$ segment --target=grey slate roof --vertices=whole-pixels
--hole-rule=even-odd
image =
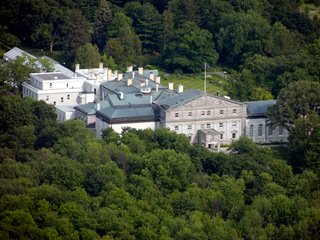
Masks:
[[[179,94],[174,95],[168,98],[166,98],[157,102],[158,105],[166,109],[171,108],[192,100],[197,98],[200,96],[204,95],[205,93],[197,89],[191,89],[187,91]]]
[[[97,108],[97,103],[93,103],[95,102],[91,103],[76,106],[75,109],[87,115],[91,115],[96,114]],[[105,100],[107,101],[101,101],[100,104],[100,109],[106,108],[111,106],[110,105],[109,101]]]
[[[120,92],[127,93],[127,94],[132,93],[139,93],[141,88],[140,86],[141,82],[145,82],[148,78],[138,74],[139,73],[135,73],[134,79],[132,79],[132,85],[128,86],[127,85],[127,80],[128,78],[132,78],[132,72],[128,72],[123,74],[123,79],[120,81],[115,80],[102,83],[100,86],[109,90],[117,94]],[[148,87],[149,85],[152,89],[156,89],[156,84],[158,84],[154,81],[149,80],[148,83]],[[168,87],[164,85],[160,84],[159,85],[158,87],[159,91],[162,89],[168,89]]]
[[[154,78],[153,81],[155,81],[156,76],[160,75],[158,74],[158,70],[154,69],[155,70],[143,70],[143,75],[145,78],[149,78],[149,74],[152,72],[154,74]],[[137,74],[138,74],[138,71],[133,71]]]
[[[266,111],[268,107],[273,105],[276,104],[276,100],[268,100],[264,101],[253,101],[243,102],[247,104],[247,111],[248,115],[255,116],[264,116]]]
[[[18,56],[19,57],[23,57],[23,54],[25,54],[29,56],[34,59],[36,59],[36,57],[26,52],[19,48],[15,47],[14,48],[7,52],[3,55],[3,57],[6,61],[6,58],[8,58],[8,60],[16,60]]]
[[[110,103],[114,106],[130,106],[135,105],[150,104],[150,99],[151,95],[147,95],[141,94],[140,95],[134,94],[125,94],[123,100],[120,100],[118,95],[109,95]]]

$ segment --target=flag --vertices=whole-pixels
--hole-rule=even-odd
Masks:
[[[206,63],[206,68],[209,69],[211,69],[211,67],[207,64]]]

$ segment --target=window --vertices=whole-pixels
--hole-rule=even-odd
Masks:
[[[223,114],[223,110],[220,110],[220,114]]]
[[[219,127],[223,127],[223,123],[219,123]]]
[[[223,139],[223,134],[220,134],[220,139]]]
[[[205,111],[201,111],[201,114],[202,116],[205,115]]]
[[[52,83],[50,83],[50,88],[52,88]]]
[[[268,132],[269,135],[273,135],[273,130],[270,126],[269,129],[269,134]]]
[[[179,130],[179,126],[175,126],[175,131],[178,131]]]
[[[192,116],[192,112],[188,112],[188,116],[191,117]]]
[[[175,116],[176,118],[179,117],[179,113],[175,113]]]
[[[68,93],[67,97],[68,101],[70,99],[70,95]]]
[[[62,96],[61,98],[61,102],[65,101],[64,100]]]
[[[188,130],[192,130],[192,125],[188,125]]]
[[[49,96],[47,95],[46,97],[46,101],[48,101],[49,100]]]
[[[66,83],[66,87],[68,88],[68,83]]]
[[[96,96],[96,88],[94,88],[94,93]]]
[[[201,129],[204,129],[205,128],[205,124],[201,124]]]
[[[263,126],[261,123],[258,128],[258,136],[262,136],[263,128],[262,130]]]
[[[211,126],[211,124],[207,124],[206,127],[206,128],[210,128]]]
[[[236,133],[232,133],[232,138],[236,138]]]
[[[237,109],[233,109],[233,113],[237,113]]]
[[[254,126],[252,125],[250,125],[249,130],[249,137],[253,137]]]
[[[232,122],[232,126],[235,127],[236,127],[236,122]]]
[[[211,111],[207,111],[207,115],[211,115]]]
[[[53,104],[56,105],[56,104],[55,100]]]
[[[279,129],[279,135],[283,135],[283,126],[280,126]]]

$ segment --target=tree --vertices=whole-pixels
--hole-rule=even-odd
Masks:
[[[116,38],[119,34],[120,29],[127,23],[131,28],[133,21],[130,17],[126,16],[123,12],[120,11],[115,13],[113,18],[109,25],[108,30],[106,34],[107,35],[107,39]]]
[[[99,52],[99,47],[98,49],[97,45],[92,45],[91,43],[87,43],[84,45],[79,47],[76,52],[75,59],[75,64],[81,64],[79,65],[83,68],[92,68],[96,66],[98,66],[101,61],[101,56]]]
[[[64,42],[63,40],[64,46],[63,46],[65,53],[65,57],[67,66],[72,66],[70,65],[74,62],[75,54],[76,56],[76,51],[79,47],[84,45],[85,43],[90,42],[89,28],[89,24],[88,22],[83,15],[81,11],[77,9],[73,9],[72,11],[71,9],[67,18],[65,27],[64,28]]]
[[[100,49],[103,49],[104,46],[106,41],[106,35],[108,28],[108,27],[112,20],[112,13],[106,0],[101,0],[99,8],[96,14],[95,21],[93,28],[93,35],[92,37],[93,43],[97,44]]]
[[[203,63],[206,62],[210,65],[215,64],[218,58],[218,55],[214,47],[214,43],[212,41],[212,36],[209,31],[199,29],[194,22],[186,22],[182,27],[174,32],[173,36],[168,44],[166,49],[163,54],[164,64],[166,68],[172,71],[178,69],[180,69],[185,72],[198,72],[203,70]]]
[[[290,83],[287,87],[282,89],[279,94],[277,98],[277,103],[269,108],[266,113],[268,124],[272,127],[277,125],[285,127],[289,132],[293,125],[295,120],[301,118],[307,118],[310,113],[318,113],[319,109],[320,93],[320,84],[315,82],[301,81]]]
[[[163,49],[166,49],[167,45],[167,43],[173,34],[174,27],[172,10],[168,9],[164,11],[162,15],[162,31],[163,29],[162,35],[162,39]]]

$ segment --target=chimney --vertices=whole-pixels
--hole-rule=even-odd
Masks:
[[[99,69],[103,69],[103,63],[99,63]]]
[[[104,75],[107,75],[108,69],[109,68],[104,68]]]
[[[119,92],[119,99],[122,100],[124,99],[124,93],[123,92]]]
[[[90,78],[94,78],[94,74],[93,69],[89,69],[89,76]]]
[[[178,93],[182,93],[183,91],[183,85],[179,84],[178,89]]]
[[[100,102],[98,100],[96,103],[96,107],[97,111],[100,111]]]
[[[133,66],[128,66],[127,68],[127,72],[132,72]]]
[[[160,76],[156,76],[156,83],[160,84],[161,78]]]
[[[132,72],[132,77],[134,80],[135,73],[136,72]]]
[[[140,87],[141,87],[145,86],[145,82],[140,82]]]
[[[127,81],[127,86],[133,85],[132,84],[132,78],[128,78]]]
[[[123,78],[123,74],[122,73],[118,73],[118,79],[117,77],[118,81],[121,81]]]
[[[114,74],[117,78],[118,72],[118,70],[115,70],[114,73]]]
[[[156,92],[160,91],[159,90],[159,84],[156,84]]]
[[[75,79],[77,77],[77,73],[75,73],[74,75]]]
[[[217,96],[220,96],[220,91],[217,91]]]
[[[99,74],[96,74],[96,79],[99,80],[100,76]]]
[[[154,81],[154,74],[155,73],[151,72],[149,74],[149,79],[153,81]]]
[[[112,71],[111,69],[108,69],[107,76],[107,81],[111,81]]]
[[[148,86],[148,79],[145,80],[145,85]]]
[[[75,64],[75,68],[76,72],[78,70],[80,70],[80,64]]]
[[[168,85],[169,90],[174,90],[173,87],[174,82],[173,84],[173,82],[169,82]]]
[[[150,95],[150,104],[152,104],[152,95]]]
[[[138,70],[138,74],[143,75],[143,67],[139,67]]]

